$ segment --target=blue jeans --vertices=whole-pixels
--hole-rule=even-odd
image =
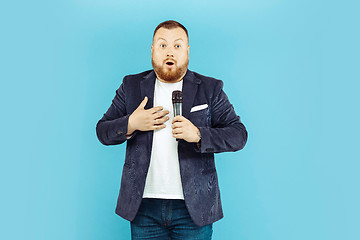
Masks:
[[[213,230],[212,229],[212,224],[207,225],[200,227],[195,224],[192,220],[185,205],[184,200],[176,199],[161,199],[143,198],[138,212],[135,218],[131,223],[131,235],[133,240],[141,239],[174,240],[211,240]]]

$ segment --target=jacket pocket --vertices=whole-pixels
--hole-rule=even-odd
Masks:
[[[189,116],[189,120],[196,126],[198,127],[205,126],[209,126],[210,118],[208,108],[206,108],[201,110],[193,112],[190,112]]]

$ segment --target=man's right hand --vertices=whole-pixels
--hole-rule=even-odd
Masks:
[[[144,108],[148,100],[149,99],[145,96],[144,100],[143,100],[135,111],[129,116],[128,125],[128,130],[127,135],[131,135],[135,130],[146,131],[154,130],[159,129],[165,128],[166,125],[164,124],[169,118],[170,117],[166,116],[169,112],[168,110],[162,111],[164,107],[160,106],[154,107],[150,109],[146,109],[146,111]]]

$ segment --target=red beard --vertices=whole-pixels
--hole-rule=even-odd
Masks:
[[[155,72],[158,77],[163,80],[167,82],[175,82],[181,80],[180,78],[186,73],[188,66],[188,61],[182,65],[181,66],[177,66],[175,61],[175,67],[172,69],[168,69],[164,61],[163,65],[157,65],[152,59],[152,64]]]

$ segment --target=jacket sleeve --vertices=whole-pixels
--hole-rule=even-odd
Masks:
[[[128,129],[128,121],[130,114],[126,111],[125,88],[125,77],[124,80],[120,87],[116,90],[116,94],[113,100],[111,105],[107,111],[103,116],[98,122],[96,126],[96,133],[99,140],[102,144],[107,145],[114,145],[123,143],[130,137],[125,137]],[[135,136],[133,134],[131,137]]]
[[[235,111],[232,105],[229,101],[227,96],[223,90],[223,82],[219,81],[215,89],[214,96],[212,101],[210,110],[211,118],[211,127],[199,127],[201,136],[200,153],[216,153],[233,151],[237,151],[243,148],[247,141],[247,131],[244,125],[240,122],[240,117],[236,115]]]

